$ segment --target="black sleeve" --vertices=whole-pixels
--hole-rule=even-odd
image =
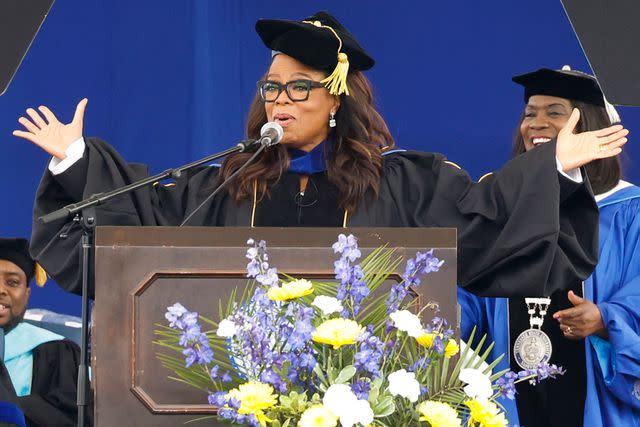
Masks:
[[[34,218],[32,227],[31,254],[57,282],[65,290],[76,293],[81,293],[81,273],[80,268],[82,227],[70,218],[45,225],[38,222],[39,217],[95,194],[112,190],[148,176],[147,166],[128,163],[110,145],[98,139],[85,138],[86,146],[84,156],[63,173],[54,176],[46,169],[38,188],[34,205]],[[212,168],[202,168],[184,175],[169,187],[160,184],[139,189],[132,193],[115,198],[97,207],[95,211],[96,225],[141,226],[170,226],[179,224],[186,211],[200,199],[202,191],[190,191],[191,188],[201,189],[210,187],[202,183],[211,183],[218,173]],[[94,296],[94,290],[90,288],[90,296]],[[197,180],[197,185],[192,185],[193,180]]]
[[[598,210],[585,174],[585,183],[576,183],[564,177],[557,171],[555,159],[555,143],[549,143],[509,161],[501,170],[478,183],[472,181],[466,172],[449,163],[440,155],[413,153],[401,155],[390,165],[392,177],[388,186],[396,188],[396,203],[406,225],[420,226],[455,227],[458,231],[458,283],[474,293],[486,296],[519,297],[524,296],[550,295],[556,290],[572,288],[591,273],[597,261]]]
[[[25,415],[28,426],[77,426],[77,381],[78,367],[80,363],[80,349],[74,342],[67,340],[49,342],[36,347],[33,352],[33,374],[31,392],[28,396],[18,397],[18,403]],[[88,418],[92,426],[93,410],[93,400],[90,395],[87,410]]]

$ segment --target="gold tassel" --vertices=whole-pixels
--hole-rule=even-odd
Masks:
[[[35,278],[35,282],[39,287],[43,287],[47,280],[47,274],[43,268],[39,263],[35,263],[35,272],[34,274]]]
[[[342,44],[342,40],[331,26],[324,25],[319,21],[301,21],[303,22],[321,28],[325,28],[331,31],[338,41],[337,59],[338,59],[337,65],[331,75],[321,81],[329,91],[330,94],[335,95],[339,95],[344,94],[348,96],[349,92],[347,84],[347,77],[349,69],[349,64],[348,57],[346,53],[341,52]]]
[[[321,81],[328,89],[331,95],[340,95],[343,93],[348,96],[349,92],[347,85],[347,78],[349,67],[348,57],[345,53],[341,52],[338,55],[338,62],[332,74],[325,79]]]

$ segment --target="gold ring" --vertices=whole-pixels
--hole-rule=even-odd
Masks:
[[[572,334],[572,330],[570,326],[568,326],[565,332],[569,334]]]

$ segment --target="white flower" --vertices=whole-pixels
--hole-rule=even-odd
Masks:
[[[237,332],[237,328],[236,324],[232,321],[228,319],[223,319],[219,324],[217,332],[217,336],[228,338],[234,336]]]
[[[346,427],[351,427],[356,424],[367,426],[373,422],[374,414],[369,402],[365,400],[358,400],[356,396],[348,385],[344,384],[333,384],[327,390],[322,400],[323,405],[333,413],[340,419],[341,426]]]
[[[480,369],[466,368],[460,371],[459,380],[468,384],[463,390],[469,397],[474,398],[489,399],[493,394],[493,390],[491,381],[488,375],[484,374]]]
[[[413,403],[417,402],[420,394],[420,385],[415,377],[415,373],[406,371],[405,368],[392,373],[388,376],[389,386],[389,391],[392,395],[404,397]]]
[[[422,335],[422,326],[419,317],[407,310],[399,310],[390,314],[390,317],[393,321],[396,328],[402,331],[407,332],[410,336],[415,337]]]
[[[343,414],[350,411],[352,406],[357,400],[356,396],[348,385],[344,384],[332,384],[327,390],[322,400],[323,405],[339,417]]]
[[[357,400],[351,403],[349,412],[348,410],[340,416],[340,422],[342,427],[351,427],[357,424],[364,426],[369,426],[373,421],[374,417],[374,413],[368,401],[364,400]]]
[[[343,309],[343,307],[337,298],[321,295],[314,298],[312,305],[320,309],[324,315],[329,315],[336,312],[341,312]]]

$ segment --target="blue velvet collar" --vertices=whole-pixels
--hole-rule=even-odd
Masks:
[[[335,142],[334,138],[330,136],[309,152],[297,149],[289,149],[288,151],[291,161],[290,160],[289,172],[308,175],[327,171],[326,160],[327,162],[327,154],[330,153],[333,148]],[[382,156],[400,152],[405,152],[406,150],[398,148],[395,148],[384,152],[383,151]]]
[[[327,153],[333,143],[332,139],[328,138],[309,152],[297,149],[289,149],[288,151],[291,159],[289,168],[289,172],[307,175],[323,172],[327,170],[326,163]]]

